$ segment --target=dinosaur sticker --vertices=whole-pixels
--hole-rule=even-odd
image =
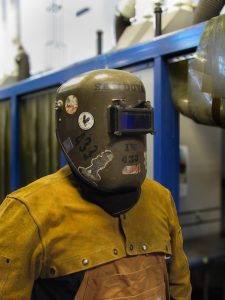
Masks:
[[[79,167],[78,170],[84,177],[92,181],[93,182],[98,182],[101,180],[101,176],[99,174],[100,171],[104,169],[108,164],[109,162],[113,160],[113,155],[112,151],[108,150],[106,150],[99,155],[91,160],[91,164],[90,166],[86,168],[82,167]]]

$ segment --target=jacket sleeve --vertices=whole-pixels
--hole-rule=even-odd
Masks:
[[[190,273],[187,258],[184,252],[183,247],[183,240],[182,233],[177,214],[174,202],[170,194],[170,202],[171,206],[170,210],[170,231],[171,239],[172,255],[171,262],[169,268],[169,284],[170,294],[171,300],[191,300],[191,293],[192,289],[190,281]]]
[[[26,206],[21,202],[12,198],[6,198],[0,207],[0,300],[30,300],[34,281],[38,276],[41,270],[43,255],[43,248],[40,239],[38,229]]]

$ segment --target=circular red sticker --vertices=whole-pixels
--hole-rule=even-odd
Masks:
[[[77,100],[76,96],[72,95],[69,95],[66,100],[65,103],[65,109],[68,114],[73,114],[77,111],[78,105],[78,98]]]

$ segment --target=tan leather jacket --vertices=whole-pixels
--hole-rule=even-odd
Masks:
[[[169,191],[153,180],[146,179],[143,184],[140,198],[137,204],[128,212],[118,218],[112,217],[99,207],[84,200],[72,184],[69,178],[71,174],[69,167],[65,167],[52,175],[46,176],[23,188],[9,195],[0,207],[0,300],[29,300],[34,280],[39,277],[46,278],[53,278],[88,269],[129,256],[159,252],[172,255],[169,278],[170,298],[176,300],[191,300],[191,289],[187,259],[183,251],[183,245],[182,236],[173,200]]]

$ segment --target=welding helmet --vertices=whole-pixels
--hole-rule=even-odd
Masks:
[[[146,133],[154,133],[153,122],[153,110],[150,103],[146,101],[144,85],[139,78],[129,72],[118,70],[103,69],[88,72],[72,79],[62,85],[57,91],[56,108],[56,131],[58,140],[67,160],[75,175],[90,186],[104,192],[111,192],[128,191],[132,189],[140,187],[144,180],[146,175]]]

